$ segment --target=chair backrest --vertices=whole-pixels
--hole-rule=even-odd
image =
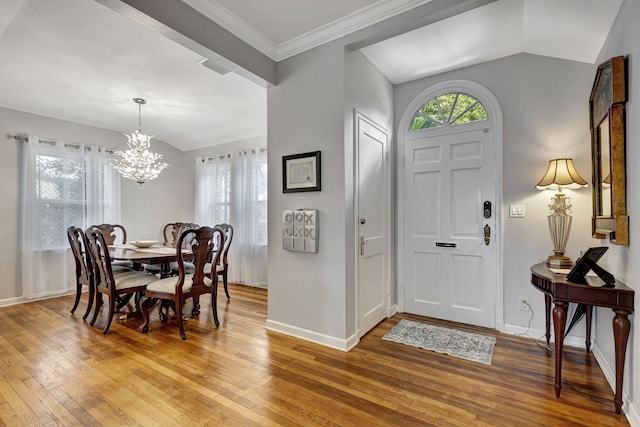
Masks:
[[[99,225],[92,225],[91,228],[96,228],[100,230],[103,235],[107,245],[112,245],[116,243],[125,244],[127,240],[127,234],[125,229],[122,225],[118,224],[101,224]]]
[[[86,239],[85,234],[82,229],[74,226],[72,226],[67,229],[67,234],[71,249],[74,257],[76,270],[76,276],[79,283],[89,286],[93,271],[92,264],[89,252],[86,249]]]
[[[163,230],[163,234],[164,242],[170,244],[175,247],[182,230],[190,228],[197,228],[200,226],[194,223],[180,222],[174,223],[169,223],[164,226]]]
[[[91,259],[91,263],[93,267],[95,286],[101,288],[111,289],[115,284],[113,276],[111,261],[107,242],[102,231],[99,227],[90,227],[85,231],[86,241],[86,245]]]
[[[224,241],[222,247],[222,253],[220,261],[225,268],[228,264],[228,253],[233,237],[233,227],[229,224],[223,223],[221,224],[217,224],[215,227],[221,228],[224,232]]]
[[[179,236],[176,246],[179,276],[178,277],[177,288],[184,290],[185,286],[190,289],[206,286],[205,281],[213,280],[213,286],[216,286],[217,280],[217,276],[215,268],[220,256],[220,251],[216,251],[216,243],[222,241],[225,231],[218,227],[206,227],[184,229]],[[187,261],[192,263],[194,268],[192,284],[185,284],[185,279],[186,273],[184,265]],[[211,269],[206,272],[206,267],[210,261]],[[190,260],[186,260],[187,255],[194,257]]]

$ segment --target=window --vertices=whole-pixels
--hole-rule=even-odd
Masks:
[[[410,131],[414,131],[431,128],[438,128],[444,126],[452,126],[467,123],[485,120],[488,118],[486,110],[478,100],[468,95],[458,92],[441,95],[431,100],[422,106],[416,113],[411,124]]]
[[[58,295],[75,289],[73,262],[66,233],[67,228],[72,225],[83,228],[106,222],[117,223],[120,219],[120,178],[116,171],[109,166],[104,149],[77,144],[71,145],[58,142],[41,140],[31,135],[24,144],[21,177],[21,224],[23,296],[27,299]]]
[[[255,286],[266,286],[266,258],[268,223],[268,208],[267,163],[266,148],[257,148],[196,159],[196,211],[195,220],[199,225],[231,224],[235,230],[229,254],[229,280],[235,283],[243,283]]]

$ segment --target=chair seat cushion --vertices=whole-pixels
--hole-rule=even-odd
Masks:
[[[170,294],[175,294],[176,284],[178,280],[176,277],[168,277],[168,278],[157,280],[147,286],[147,291],[158,292]],[[185,278],[182,289],[183,289],[183,293],[188,293],[191,289],[193,285],[193,274],[187,274]],[[212,287],[212,280],[205,277],[204,282],[205,286]]]
[[[224,270],[224,266],[220,265],[217,265],[216,268],[216,272],[218,273],[222,273]],[[211,269],[212,265],[211,263],[207,263],[206,265],[205,263],[205,271],[208,275],[208,273]]]
[[[119,274],[126,272],[130,272],[134,271],[133,269],[125,265],[119,264],[112,264],[112,272],[114,275]]]
[[[158,280],[156,276],[150,273],[138,271],[131,271],[129,272],[122,272],[114,275],[115,284],[117,290],[119,290],[131,288],[148,285],[148,284]]]

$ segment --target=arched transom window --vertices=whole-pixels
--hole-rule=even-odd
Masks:
[[[488,118],[486,110],[476,98],[460,92],[454,92],[441,95],[424,104],[416,113],[411,123],[410,131],[414,131],[431,128],[438,128],[444,126],[461,124],[485,120]]]

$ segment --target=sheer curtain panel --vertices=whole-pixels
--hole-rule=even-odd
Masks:
[[[72,225],[83,228],[95,223],[110,222],[120,222],[120,190],[119,177],[107,167],[104,149],[97,147],[89,147],[82,144],[67,144],[63,142],[42,140],[35,136],[29,136],[22,146],[21,191],[21,247],[20,252],[23,298],[29,300],[75,292],[74,262],[66,235],[67,228]]]
[[[262,287],[267,287],[267,148],[255,148],[227,154],[196,159],[196,222],[205,225],[228,223],[234,227],[234,236],[229,252],[229,282]]]

